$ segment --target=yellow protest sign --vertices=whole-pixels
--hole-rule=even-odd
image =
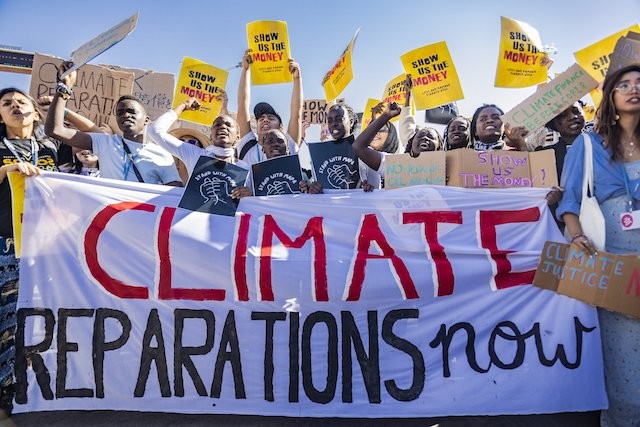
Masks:
[[[352,60],[352,52],[360,29],[358,29],[349,43],[347,47],[343,52],[338,60],[328,73],[326,73],[322,81],[322,84],[325,90],[325,98],[327,101],[331,101],[339,96],[340,94],[353,79]]]
[[[185,111],[179,116],[182,119],[209,126],[213,123],[213,121],[220,113],[222,101],[217,99],[217,95],[225,88],[228,74],[228,72],[224,70],[192,58],[184,57],[177,84],[172,107],[173,108],[191,97],[196,97],[201,104],[200,110],[193,110]]]
[[[404,73],[397,76],[387,83],[384,90],[382,98],[382,102],[388,103],[395,102],[403,108],[406,101],[407,94],[405,90],[404,83],[406,76]],[[411,114],[415,114],[415,105],[412,101],[411,106]],[[399,115],[390,120],[390,122],[395,122],[399,120]]]
[[[627,28],[605,38],[574,53],[577,62],[594,78],[599,82],[604,80],[609,66],[610,56],[613,52],[616,44],[619,38],[625,36],[629,31],[640,32],[640,25],[636,24]],[[596,105],[600,104],[598,99]]]
[[[369,125],[372,120],[372,114],[371,110],[382,101],[377,99],[372,98],[368,98],[367,102],[364,108],[362,116],[361,131],[362,131]]]
[[[16,172],[10,172],[8,175],[9,185],[10,183],[12,210],[12,224],[14,236],[15,254],[18,259],[21,254],[21,244],[22,222],[24,211],[25,187],[25,177]]]
[[[289,70],[289,64],[288,60],[291,58],[290,47],[287,28],[287,23],[283,21],[256,21],[247,24],[247,29],[248,45],[251,50],[251,56],[252,60],[251,69],[251,80],[253,85],[270,84],[292,82],[293,78]]]
[[[416,108],[420,110],[432,108],[462,99],[464,97],[457,73],[445,41],[436,43],[413,50],[402,55],[401,59],[406,73],[411,74],[413,79],[413,87],[412,91]]]
[[[495,83],[496,87],[522,88],[531,86],[545,82],[547,77],[547,67],[540,62],[545,55],[542,49],[542,43],[538,31],[526,23],[501,16],[501,39]]]

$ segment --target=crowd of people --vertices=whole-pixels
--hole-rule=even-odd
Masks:
[[[37,175],[40,170],[59,171],[95,177],[183,187],[201,155],[213,158],[250,170],[252,165],[275,157],[299,153],[303,159],[310,143],[303,138],[308,124],[302,123],[303,91],[301,68],[291,59],[288,67],[294,81],[287,129],[281,117],[268,102],[256,102],[251,117],[250,78],[251,54],[244,53],[238,93],[238,111],[235,117],[225,109],[212,123],[209,138],[195,131],[170,129],[182,112],[201,108],[197,100],[189,99],[151,122],[141,101],[133,96],[122,96],[114,110],[119,132],[114,132],[107,126],[92,123],[65,106],[73,92],[76,76],[74,71],[58,81],[54,98],[36,101],[19,88],[5,88],[0,91],[0,246],[5,249],[0,253],[0,334],[0,408],[9,414],[12,407],[15,316],[19,270],[13,249],[11,198],[7,174],[14,171],[27,176]],[[592,256],[597,252],[583,232],[579,219],[582,187],[584,140],[589,137],[593,144],[595,192],[606,218],[606,251],[618,254],[640,254],[640,228],[622,232],[620,220],[621,213],[640,209],[640,68],[639,64],[610,73],[603,83],[603,98],[591,130],[587,125],[581,103],[577,102],[555,117],[534,135],[529,135],[524,127],[505,128],[502,109],[492,104],[480,105],[470,119],[461,115],[451,118],[442,135],[434,128],[417,126],[410,109],[412,85],[411,75],[405,81],[406,102],[403,107],[394,103],[376,105],[370,113],[372,122],[357,135],[358,116],[347,103],[331,104],[327,114],[327,144],[350,145],[359,159],[360,187],[366,191],[383,188],[385,157],[390,154],[407,153],[416,158],[424,151],[461,149],[526,151],[554,149],[561,185],[549,194],[548,199],[560,227],[565,227],[567,239]],[[628,425],[629,420],[640,420],[640,321],[599,308],[609,409],[602,412],[602,425]],[[324,191],[310,171],[311,167],[302,162],[303,178],[299,185],[301,192],[317,194]],[[232,198],[251,197],[252,187],[249,179],[247,184],[233,189]],[[398,129],[390,121],[399,115]],[[64,63],[61,72],[72,64]]]

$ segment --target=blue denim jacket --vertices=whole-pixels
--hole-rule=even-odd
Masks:
[[[603,146],[603,139],[598,133],[588,132],[591,138],[593,151],[594,189],[595,196],[600,204],[609,198],[628,194],[626,193],[624,177],[626,173],[622,161],[612,161],[610,149]],[[563,196],[555,215],[561,220],[563,214],[568,212],[579,215],[582,193],[582,185],[584,154],[584,136],[580,135],[574,141],[565,158],[561,180],[561,186],[565,188]],[[640,179],[629,180],[631,193],[636,209],[640,198]]]

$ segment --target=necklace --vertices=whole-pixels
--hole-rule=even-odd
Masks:
[[[629,148],[624,151],[626,151],[626,155],[629,157],[633,156],[633,155],[636,150],[635,142],[634,140],[630,140],[628,144]]]

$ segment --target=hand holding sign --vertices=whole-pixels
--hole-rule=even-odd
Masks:
[[[77,71],[74,70],[70,72],[67,71],[73,68],[73,61],[64,61],[58,69],[57,76],[56,75],[57,81],[63,83],[68,89],[72,89],[76,82],[77,78]]]

